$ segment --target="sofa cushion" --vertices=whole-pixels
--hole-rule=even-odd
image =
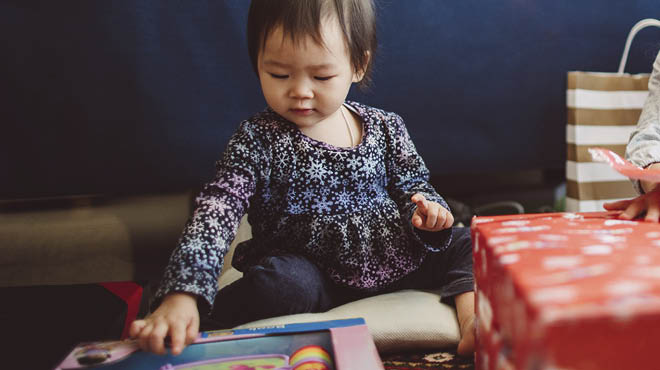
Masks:
[[[460,338],[460,334],[455,311],[451,306],[441,303],[439,294],[433,291],[411,290],[400,291],[374,296],[345,304],[322,313],[310,313],[290,315],[260,320],[244,324],[236,328],[245,328],[278,325],[282,324],[331,320],[359,317],[364,318],[380,353],[384,353],[412,349],[418,350],[433,349],[456,346]],[[241,273],[231,267],[221,276],[220,285],[222,287],[241,277]]]
[[[407,350],[416,350],[435,349],[456,346],[460,338],[460,334],[455,312],[452,307],[440,302],[440,296],[433,291],[403,290],[396,292],[379,295],[351,302],[322,313],[308,313],[283,316],[250,322],[237,328],[245,328],[278,325],[292,323],[333,320],[359,317],[363,317],[373,337],[377,348],[380,353],[396,352]]]

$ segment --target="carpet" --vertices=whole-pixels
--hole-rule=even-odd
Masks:
[[[385,355],[381,356],[385,370],[417,370],[440,369],[460,369],[465,370],[470,369],[474,369],[474,356],[466,357],[458,356],[455,351],[447,350],[445,351],[436,351],[425,353],[406,353]]]

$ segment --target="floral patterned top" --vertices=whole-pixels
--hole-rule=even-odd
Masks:
[[[447,204],[428,182],[429,172],[414,146],[400,116],[354,102],[347,102],[345,106],[361,117],[364,135],[360,144],[350,148],[340,148],[313,139],[301,133],[295,125],[268,108],[242,123],[230,140],[222,157],[216,164],[216,174],[213,180],[205,185],[196,200],[195,211],[188,223],[172,256],[157,294],[158,299],[173,291],[186,292],[201,296],[211,308],[217,291],[217,281],[223,265],[223,259],[234,237],[242,216],[247,212],[253,238],[237,246],[232,263],[239,271],[244,271],[263,257],[289,253],[302,255],[314,262],[338,284],[363,290],[375,291],[403,277],[418,268],[429,250],[442,250],[450,243],[451,231],[427,232],[414,228],[410,220],[417,206],[409,199],[415,193],[419,193],[449,209]]]

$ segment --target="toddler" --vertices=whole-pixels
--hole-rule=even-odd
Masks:
[[[170,336],[172,353],[177,354],[197,337],[201,318],[216,328],[229,328],[255,320],[294,313],[319,312],[362,298],[403,289],[440,289],[443,297],[455,301],[462,336],[457,352],[468,355],[474,351],[474,303],[471,242],[468,228],[452,228],[453,218],[445,201],[428,182],[429,172],[415,148],[400,116],[356,102],[345,101],[352,83],[367,84],[376,48],[374,4],[369,0],[252,0],[248,17],[248,49],[268,107],[240,124],[216,166],[215,178],[204,186],[196,201],[196,207],[170,260],[157,295],[159,306],[147,319],[133,321],[130,332],[144,350],[165,354],[164,339]],[[237,246],[232,263],[244,276],[218,292],[217,283],[224,257],[245,212],[252,227],[253,238]]]

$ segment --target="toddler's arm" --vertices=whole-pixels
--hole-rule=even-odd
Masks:
[[[180,353],[184,346],[196,337],[199,327],[199,317],[211,311],[213,307],[218,288],[218,279],[224,263],[224,257],[230,246],[242,217],[247,210],[250,198],[256,190],[256,185],[263,173],[268,173],[262,168],[265,156],[254,131],[255,124],[245,120],[231,139],[222,157],[216,164],[216,175],[212,181],[204,185],[195,201],[195,210],[185,227],[178,244],[171,256],[163,278],[155,297],[159,306],[146,320],[139,320],[133,323],[131,336],[138,338],[143,349],[164,354],[164,339],[168,334],[172,341],[172,353]]]
[[[388,181],[387,189],[390,196],[396,203],[400,213],[404,220],[410,220],[409,226],[411,230],[424,245],[430,250],[442,250],[448,246],[451,238],[450,232],[434,233],[425,233],[426,229],[415,224],[416,215],[426,222],[433,222],[426,217],[428,209],[421,210],[416,200],[421,196],[425,201],[422,205],[426,204],[433,208],[432,212],[437,212],[440,217],[450,214],[448,203],[440,196],[429,182],[430,174],[422,158],[417,152],[403,121],[398,115],[392,114],[387,120],[386,125],[387,135],[386,139],[387,143],[386,166]],[[448,218],[440,225],[444,227]],[[434,231],[442,230],[432,226]]]
[[[140,347],[145,351],[149,351],[158,354],[165,354],[165,338],[169,336],[171,341],[172,354],[176,355],[180,354],[185,346],[193,342],[197,338],[199,327],[199,315],[195,297],[186,293],[171,293],[164,297],[160,305],[153,313],[143,320],[137,320],[132,323],[130,329],[130,337],[138,339]]]

